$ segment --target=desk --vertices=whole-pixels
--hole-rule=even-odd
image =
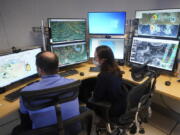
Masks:
[[[174,77],[170,77],[165,75],[161,75],[157,80],[156,87],[156,92],[160,93],[180,101],[180,83],[177,82],[177,79],[179,78]],[[0,119],[4,118],[2,117],[7,117],[12,112],[16,111],[19,107],[19,100],[17,100],[13,102],[9,102],[5,100],[4,101],[4,96],[11,92],[16,90],[18,87],[22,87],[28,84],[29,83],[21,85],[16,88],[12,88],[12,89],[2,94],[0,94]],[[85,63],[78,65],[73,68],[80,72],[84,72],[84,76],[79,76],[81,75],[77,74],[67,77],[67,78],[83,80],[88,78],[95,77],[96,77],[98,73],[94,72],[89,72],[89,68],[95,65],[87,63],[86,63]],[[129,67],[123,66],[121,68],[125,73],[123,76],[124,79],[134,82],[131,77],[131,73],[129,71]],[[166,86],[164,83],[166,82],[164,81],[171,81],[171,85],[170,86]],[[38,78],[33,80],[31,81],[36,81]]]

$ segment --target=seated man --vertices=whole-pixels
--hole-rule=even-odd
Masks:
[[[36,62],[37,70],[41,78],[42,79],[38,82],[37,82],[25,87],[22,91],[34,91],[42,89],[50,88],[54,87],[59,86],[73,82],[74,80],[65,78],[60,76],[57,74],[58,70],[58,58],[55,54],[51,52],[46,51],[38,54],[37,54],[36,58]],[[20,98],[20,105],[21,129],[34,129],[43,127],[55,124],[57,123],[56,116],[56,114],[54,106],[35,111],[31,111],[29,110],[24,106],[22,98]],[[64,120],[72,117],[79,114],[79,104],[78,99],[74,99],[76,100],[71,101],[61,104],[62,118]]]

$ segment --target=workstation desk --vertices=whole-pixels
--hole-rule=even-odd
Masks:
[[[157,79],[156,88],[155,92],[165,95],[176,100],[180,101],[180,82],[177,82],[178,78],[176,77],[172,77],[165,75],[160,75]],[[36,78],[28,82],[21,84],[20,84],[16,87],[11,88],[4,93],[2,94],[0,94],[0,125],[1,125],[6,122],[11,120],[11,115],[13,115],[13,112],[17,112],[17,111],[19,107],[19,99],[13,102],[6,101],[4,96],[16,90],[25,86],[29,83],[34,82],[32,81],[36,81],[40,78]],[[69,76],[67,78],[79,80],[84,80],[92,77],[96,77],[98,74],[98,72],[89,72],[89,68],[94,66],[93,64],[85,63],[78,65],[73,67],[73,69],[76,69],[79,73],[83,71],[84,75],[77,74]],[[130,68],[126,66],[120,66],[121,70],[125,72],[123,75],[123,78],[132,82],[136,83],[138,82],[134,82],[132,78],[131,79],[131,74],[129,70]],[[170,86],[166,86],[165,83],[165,81],[170,81],[171,83],[171,85]]]

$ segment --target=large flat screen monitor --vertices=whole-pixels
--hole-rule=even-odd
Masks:
[[[50,35],[50,43],[52,44],[64,42],[79,41],[83,41],[85,40],[86,30],[86,23],[85,19],[52,19],[52,18],[47,21],[49,21]]]
[[[120,59],[120,60],[124,59],[124,38],[109,38],[111,39],[103,38],[90,38],[89,42],[90,56],[90,57],[94,57],[94,54],[96,47],[103,45],[105,45],[111,48],[114,54],[115,59]]]
[[[88,15],[88,20],[89,34],[97,34],[114,35],[124,35],[125,33],[126,16],[126,12],[89,12]]]
[[[165,9],[163,10],[154,10],[140,11],[136,11],[136,18],[139,19],[138,31],[138,35],[147,36],[163,37],[176,38],[177,38],[179,30],[180,20],[180,9]]]
[[[27,50],[17,53],[9,54],[0,56],[0,88],[4,87],[13,83],[31,76],[37,74],[36,66],[35,62],[36,60],[36,56],[40,51],[41,53],[41,48],[37,48],[35,49]]]
[[[173,71],[173,69],[176,57],[178,50],[179,45],[179,41],[175,40],[171,40],[157,39],[146,38],[134,37],[133,40],[132,45],[130,58],[130,62],[141,64],[143,64],[149,61],[148,67],[149,66],[169,71]]]
[[[68,65],[72,65],[84,62],[88,60],[87,54],[86,43],[87,42],[77,42],[75,43],[69,43],[53,45],[51,47],[51,51],[55,53],[55,55],[56,53],[59,59],[59,67],[67,66]]]

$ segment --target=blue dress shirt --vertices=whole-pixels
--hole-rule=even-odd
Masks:
[[[45,108],[40,110],[32,111],[29,110],[24,106],[22,98],[20,98],[20,112],[24,114],[29,114],[30,118],[32,121],[32,128],[34,129],[46,126],[52,125],[57,123],[56,116],[55,107],[53,106]],[[49,75],[43,76],[41,80],[39,82],[31,84],[23,89],[21,90],[24,91],[34,91],[42,89],[50,88],[54,87],[59,86],[70,83],[74,81],[73,79],[69,79],[62,77],[57,74],[53,75]],[[79,114],[79,102],[77,98],[75,100],[71,101],[61,104],[62,119],[65,120]]]

